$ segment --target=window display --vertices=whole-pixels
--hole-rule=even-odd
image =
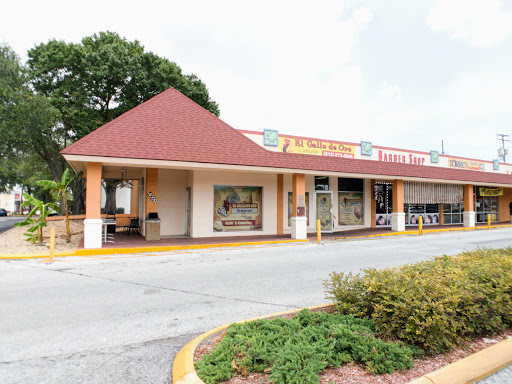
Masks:
[[[374,196],[376,207],[376,226],[391,226],[391,214],[393,211],[392,184],[390,183],[376,183],[374,189]]]
[[[244,186],[222,186],[214,185],[214,204],[213,229],[215,232],[240,231],[262,231],[262,187]]]
[[[347,225],[364,225],[364,192],[363,194],[364,183],[364,179],[348,178],[338,178],[338,226]]]
[[[492,222],[498,221],[499,213],[498,206],[498,202],[499,196],[488,196],[486,195],[482,196],[480,192],[487,193],[491,188],[481,188],[474,186],[474,207],[476,214],[476,223],[483,223],[487,222],[487,215],[490,214]]]

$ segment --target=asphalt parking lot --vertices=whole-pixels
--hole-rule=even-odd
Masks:
[[[331,242],[320,245],[313,244],[260,246],[109,256],[63,258],[48,266],[39,260],[0,261],[0,383],[169,383],[172,362],[178,350],[187,342],[199,334],[216,326],[263,314],[326,303],[322,282],[333,271],[359,271],[363,268],[394,266],[480,247],[499,247],[512,246],[512,227],[488,231],[466,231],[415,236],[405,236]]]

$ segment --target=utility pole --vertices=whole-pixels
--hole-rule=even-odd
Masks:
[[[502,159],[504,164],[505,162],[506,164],[506,155],[508,155],[508,151],[509,150],[505,149],[505,142],[510,142],[509,138],[508,140],[509,135],[503,134],[497,134],[498,140],[501,141],[501,148],[498,149],[498,157]]]
[[[444,146],[444,140],[442,140],[442,154],[445,155]]]

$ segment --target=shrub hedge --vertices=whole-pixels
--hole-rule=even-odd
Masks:
[[[303,310],[293,318],[278,318],[267,320],[258,320],[240,324],[231,324],[225,336],[212,353],[204,356],[195,366],[199,376],[206,384],[212,384],[228,380],[236,374],[246,375],[250,372],[265,372],[271,374],[270,379],[277,384],[319,384],[319,372],[328,366],[336,366],[353,361],[363,364],[372,373],[392,373],[395,369],[400,370],[411,368],[413,351],[402,343],[386,343],[375,337],[375,326],[371,320],[325,313],[314,313],[308,310]]]
[[[398,338],[408,344],[415,345],[434,354],[449,350],[471,335],[491,333],[503,330],[512,325],[512,247],[504,249],[482,249],[453,256],[445,256],[428,261],[404,266],[399,268],[377,269],[366,269],[362,275],[349,273],[332,273],[324,283],[328,297],[334,301],[337,314],[348,314],[370,319],[374,322],[377,331],[388,337]]]

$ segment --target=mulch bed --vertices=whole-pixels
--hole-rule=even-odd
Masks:
[[[413,359],[413,367],[405,371],[396,371],[391,374],[383,374],[377,375],[369,373],[363,368],[354,363],[345,364],[337,368],[327,368],[320,375],[320,384],[405,384],[417,378],[439,369],[488,347],[496,343],[512,337],[512,329],[508,329],[497,335],[493,335],[486,343],[480,335],[469,341],[464,345],[448,353],[434,356],[427,356]],[[196,349],[194,353],[194,362],[199,361],[203,355],[208,354],[218,345],[225,335],[225,330],[204,340]],[[235,376],[230,380],[221,384],[272,384],[267,374],[255,373],[251,373],[247,376]],[[316,311],[322,311],[331,312],[331,307],[313,310]],[[296,314],[288,314],[282,317],[290,318]]]

